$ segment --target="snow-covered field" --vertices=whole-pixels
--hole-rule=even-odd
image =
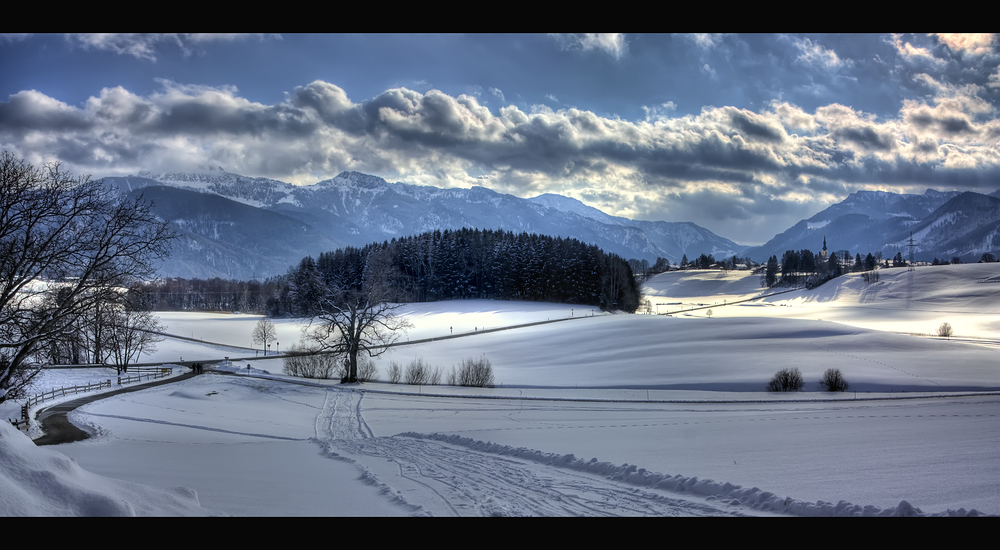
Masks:
[[[33,456],[8,427],[0,434],[0,452],[33,460],[55,481],[12,492],[24,478],[5,465],[0,510],[6,514],[94,513],[280,515],[864,515],[895,514],[1000,513],[1000,356],[995,342],[1000,331],[1000,282],[977,282],[1000,279],[1000,263],[884,270],[879,284],[868,286],[852,275],[810,291],[798,291],[734,305],[728,303],[766,293],[755,276],[709,272],[665,273],[644,287],[661,313],[711,305],[712,318],[701,308],[669,316],[603,315],[583,307],[532,303],[469,301],[409,305],[405,311],[414,326],[400,342],[461,334],[469,336],[398,346],[377,360],[383,374],[390,360],[405,364],[417,357],[446,371],[467,357],[487,356],[495,367],[496,389],[392,385],[381,381],[354,388],[282,377],[280,359],[258,357],[246,349],[259,315],[162,314],[168,332],[213,344],[169,339],[147,361],[209,360],[229,356],[271,373],[252,376],[213,374],[89,404],[70,416],[96,435],[88,441],[39,450],[71,457],[75,463]],[[774,395],[761,390],[777,369],[798,366],[806,379],[806,392]],[[90,495],[89,491],[132,506],[59,507],[59,494]],[[841,368],[853,391],[836,395],[819,391],[819,376],[828,368]],[[302,321],[276,321],[282,350],[299,339]],[[911,335],[932,333],[945,320],[956,328],[953,340]],[[46,372],[45,385],[88,375],[73,371]],[[558,319],[566,320],[523,328],[483,333],[483,329]],[[127,483],[143,484],[150,497]]]
[[[988,339],[996,343],[1000,337],[1000,272],[996,263],[920,267],[912,271],[902,268],[881,269],[878,283],[866,284],[860,274],[849,274],[833,280],[816,289],[782,293],[782,286],[771,289],[761,288],[759,278],[744,271],[725,272],[701,270],[673,272],[654,276],[643,289],[661,314],[706,306],[713,311],[713,318],[758,317],[823,320],[883,331],[932,335],[943,322],[951,323],[958,338]],[[772,293],[781,293],[758,300],[731,305],[727,303]],[[680,313],[685,316],[706,317],[707,308]]]

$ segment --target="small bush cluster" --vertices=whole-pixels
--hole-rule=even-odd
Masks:
[[[937,332],[938,336],[943,337],[949,337],[953,336],[953,329],[949,322],[943,322],[939,327]]]
[[[283,359],[283,373],[292,376],[316,379],[337,379],[346,380],[348,373],[348,363],[346,357],[333,353],[323,353],[316,349],[293,344]],[[370,357],[364,356],[358,356],[358,380],[365,382],[374,380],[378,378],[378,367]]]
[[[377,379],[378,375],[378,369],[373,359],[367,356],[363,356],[359,355],[357,361],[357,377],[360,382],[367,382]],[[343,374],[342,379],[347,377],[348,364],[345,358],[343,369]]]
[[[831,392],[840,392],[847,391],[849,385],[839,369],[832,368],[826,370],[820,382],[821,387],[826,391]]]
[[[436,385],[440,384],[441,378],[441,371],[439,367],[433,367],[419,358],[411,361],[402,374],[403,379],[407,385]],[[390,382],[394,376],[392,370],[394,365],[399,370],[399,365],[394,363],[390,365]],[[398,383],[398,378],[399,374],[397,371],[397,380],[392,383]]]
[[[470,358],[463,361],[461,366],[457,370],[453,367],[452,371],[449,375],[448,381],[449,385],[454,385],[472,387],[493,387],[494,383],[494,377],[491,364],[485,356],[482,356],[478,359]]]
[[[801,391],[804,385],[804,382],[801,373],[798,368],[786,368],[778,371],[767,385],[767,391],[772,392],[788,392]]]
[[[339,356],[335,354],[321,354],[314,350],[294,344],[283,359],[283,372],[288,375],[307,378],[322,379],[338,378],[342,377],[343,363]]]
[[[404,368],[397,362],[390,362],[387,373],[388,381],[393,384],[404,383],[412,385],[440,385],[442,381],[442,372],[440,367],[432,367],[422,359],[418,358],[412,361]],[[453,367],[451,372],[447,376],[445,384],[455,386],[486,387],[493,387],[494,383],[493,369],[488,359],[484,356],[477,359],[471,358],[464,360],[459,368]],[[359,364],[359,378],[360,376],[360,362]]]
[[[398,384],[402,377],[403,368],[397,363],[394,361],[390,363],[387,374],[390,383],[394,384]]]
[[[804,380],[798,368],[786,368],[778,371],[767,385],[767,391],[772,392],[788,392],[801,391],[804,386]],[[833,392],[839,392],[846,391],[849,385],[840,370],[835,368],[831,368],[826,370],[820,382],[820,386],[826,391]]]

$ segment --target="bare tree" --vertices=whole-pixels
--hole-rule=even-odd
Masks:
[[[334,277],[327,284],[317,306],[319,313],[313,316],[308,336],[324,349],[343,354],[347,361],[347,374],[343,381],[358,382],[358,354],[364,353],[371,357],[380,356],[411,324],[397,314],[402,304],[392,301],[395,294],[390,284],[392,273],[391,254],[386,250],[375,250],[368,253],[362,260],[364,266],[360,281],[353,281],[347,277],[340,279]]]
[[[109,349],[109,353],[120,374],[127,371],[129,365],[137,362],[141,354],[156,351],[156,343],[165,340],[159,333],[163,331],[163,327],[153,312],[147,311],[139,311],[126,306],[114,310],[110,317],[110,322],[106,332],[106,343]]]
[[[831,368],[826,370],[820,382],[820,386],[826,391],[831,392],[840,392],[847,391],[850,386],[839,369]]]
[[[779,370],[768,384],[766,388],[768,392],[795,392],[803,390],[804,382],[801,373],[797,367],[787,368]]]
[[[169,255],[172,232],[150,212],[150,205],[140,198],[128,199],[118,192],[86,177],[75,177],[61,170],[57,163],[37,168],[8,152],[0,153],[0,401],[18,398],[40,369],[32,361],[45,342],[65,337],[78,329],[76,321],[100,304],[117,300],[119,293],[133,281],[151,276],[155,262]]]
[[[267,317],[261,319],[255,327],[252,333],[253,342],[262,345],[266,356],[268,346],[271,342],[276,341],[276,327]]]

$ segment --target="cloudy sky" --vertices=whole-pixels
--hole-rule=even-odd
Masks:
[[[737,242],[755,245],[861,188],[921,194],[927,189],[991,192],[1000,187],[1000,38],[988,35],[285,35],[19,35],[0,35],[0,147],[38,164],[57,160],[76,173],[104,176],[220,167],[236,173],[308,185],[351,169],[390,180],[447,187],[483,186],[525,198],[548,192],[571,196],[609,213],[639,219],[694,222]]]

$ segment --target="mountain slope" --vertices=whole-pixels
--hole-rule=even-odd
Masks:
[[[184,243],[162,273],[182,276],[258,277],[283,273],[289,263],[295,263],[304,256],[348,245],[355,246],[441,229],[483,228],[575,238],[621,256],[652,261],[664,256],[676,265],[685,254],[692,258],[704,253],[722,257],[738,254],[745,248],[692,223],[646,222],[611,216],[566,197],[551,194],[526,200],[485,188],[449,189],[387,182],[380,177],[349,171],[309,186],[295,186],[275,180],[242,176],[219,169],[200,173],[141,173],[137,176],[105,178],[106,182],[128,192],[155,195],[162,215],[184,236]],[[290,219],[301,224],[293,229]]]
[[[884,257],[892,257],[898,252],[907,258],[910,233],[913,232],[915,259],[929,261],[934,257],[950,258],[957,255],[968,261],[974,261],[984,252],[995,252],[1000,246],[1000,238],[995,229],[1000,218],[1000,199],[976,193],[942,192],[928,190],[922,195],[909,195],[875,191],[865,191],[854,193],[840,203],[831,206],[810,218],[801,221],[764,244],[747,250],[746,254],[756,261],[764,261],[772,255],[780,257],[787,250],[819,250],[825,237],[831,251],[847,250],[853,253],[882,252]]]
[[[220,196],[163,186],[149,186],[130,191],[129,195],[143,194],[144,199],[153,201],[153,212],[171,226],[179,236],[173,247],[173,254],[158,267],[158,274],[167,277],[248,279],[284,273],[290,265],[297,265],[303,257],[344,246],[308,225],[283,215],[233,201]]]

